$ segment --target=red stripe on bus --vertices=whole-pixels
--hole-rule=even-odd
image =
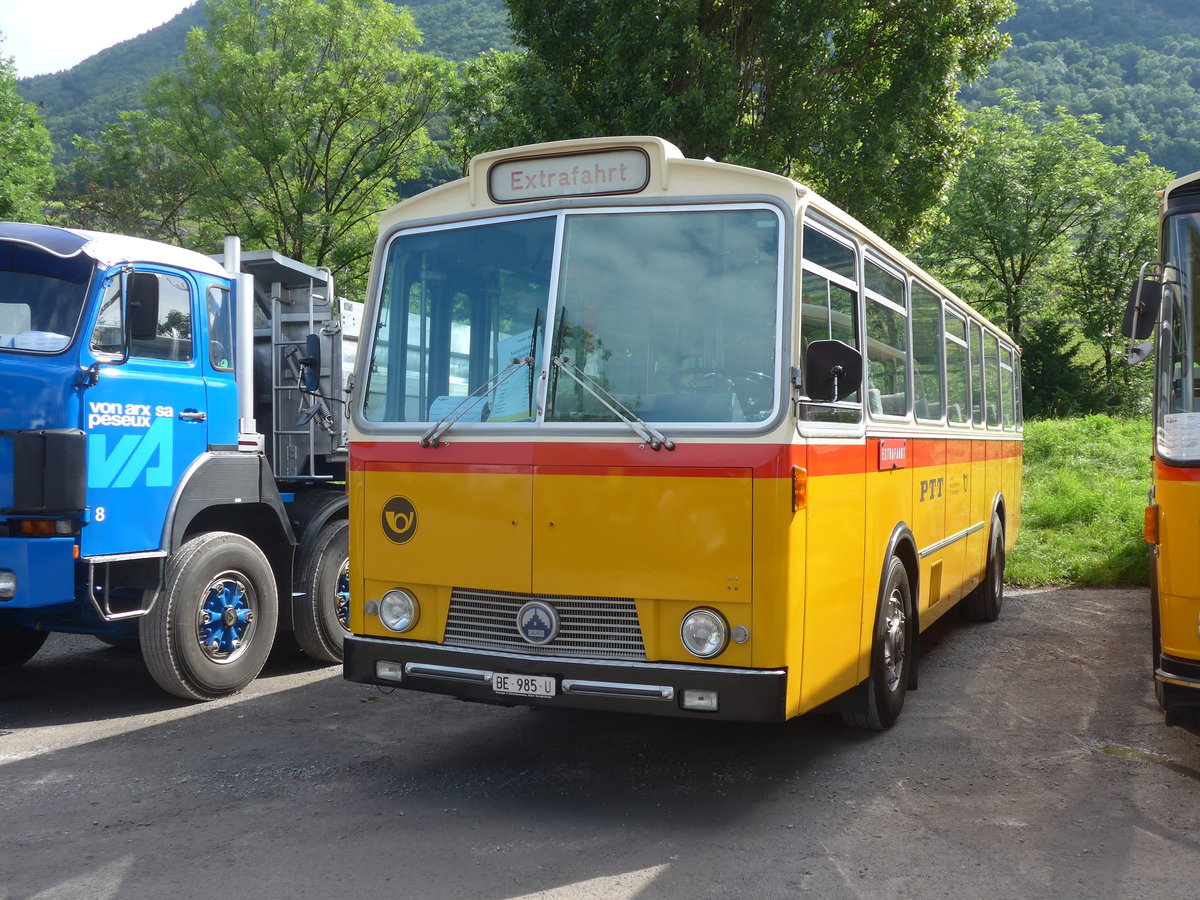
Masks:
[[[1163,481],[1174,481],[1191,482],[1200,481],[1200,467],[1187,467],[1168,465],[1157,459],[1155,461],[1156,479]]]
[[[353,442],[350,446],[350,468],[355,471],[390,472],[427,471],[467,473],[526,474],[535,467],[543,474],[657,477],[742,477],[748,468],[759,478],[790,478],[794,465],[808,469],[810,477],[858,474],[877,471],[879,439],[871,438],[862,444],[751,444],[679,443],[673,451],[654,451],[638,444],[555,442],[456,442],[436,448],[423,448],[416,442]],[[890,442],[904,441],[907,445],[908,468],[926,468],[958,463],[1021,457],[1021,441],[969,441],[961,439],[889,438]],[[978,445],[978,449],[964,446],[967,442]]]

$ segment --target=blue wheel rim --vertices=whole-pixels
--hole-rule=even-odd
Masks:
[[[349,631],[350,603],[349,570],[349,562],[348,557],[343,563],[337,580],[336,591],[336,613],[338,621],[344,630]]]
[[[216,663],[225,664],[232,662],[244,653],[250,645],[256,626],[257,597],[249,580],[240,572],[226,571],[214,578],[202,593],[197,615],[197,640],[201,650],[207,658]]]

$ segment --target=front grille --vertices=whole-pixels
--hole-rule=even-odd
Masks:
[[[632,599],[622,598],[529,594],[463,589],[455,589],[452,593],[450,609],[444,639],[444,645],[476,649],[508,651],[536,655],[597,659],[647,660],[635,605]],[[534,599],[549,603],[560,617],[560,632],[550,644],[539,646],[528,644],[517,630],[517,614],[524,604]]]

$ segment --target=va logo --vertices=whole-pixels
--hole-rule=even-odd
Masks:
[[[143,434],[123,434],[109,452],[108,444],[109,434],[93,433],[88,436],[88,486],[95,488],[129,488],[144,474],[146,487],[163,487],[173,484],[172,460],[173,452],[172,419],[159,417]]]
[[[384,533],[391,541],[402,544],[407,542],[414,536],[417,526],[417,515],[414,505],[406,497],[393,497],[384,505],[381,522]]]

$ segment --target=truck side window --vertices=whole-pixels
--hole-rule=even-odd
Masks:
[[[136,357],[189,362],[193,357],[191,293],[184,278],[172,275],[135,273],[130,279],[131,302],[150,303],[158,302],[153,335],[131,332],[131,355]],[[131,323],[136,317],[131,313]]]
[[[215,370],[232,371],[233,367],[234,333],[233,313],[229,290],[212,284],[207,290],[207,307],[210,363]]]

